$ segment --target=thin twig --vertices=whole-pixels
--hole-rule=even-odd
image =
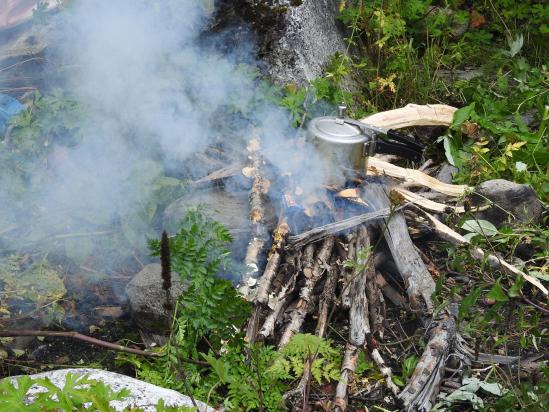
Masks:
[[[35,330],[21,329],[19,330],[8,330],[0,331],[0,337],[16,337],[25,336],[48,337],[61,337],[70,338],[86,342],[96,346],[122,352],[145,356],[151,356],[155,357],[163,355],[157,352],[147,352],[139,349],[131,348],[105,341],[72,331],[47,331]],[[182,359],[183,362],[203,366],[210,367],[209,363],[190,359]]]

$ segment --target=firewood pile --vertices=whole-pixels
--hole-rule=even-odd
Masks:
[[[261,156],[261,143],[258,137],[248,143],[249,163],[242,171],[252,182],[249,196],[253,234],[246,257],[247,273],[240,287],[241,292],[253,303],[254,309],[247,326],[246,338],[249,343],[263,342],[283,348],[296,333],[305,332],[324,337],[331,322],[335,319],[348,325],[341,375],[326,410],[347,411],[354,373],[361,350],[374,363],[383,377],[384,385],[377,383],[376,390],[394,400],[407,411],[429,411],[440,389],[449,391],[460,386],[461,373],[474,357],[456,328],[457,309],[454,303],[437,309],[432,299],[435,287],[436,266],[414,243],[410,235],[414,230],[426,231],[454,244],[468,246],[468,241],[436,218],[434,214],[444,212],[457,214],[465,212],[465,207],[458,204],[470,188],[441,182],[419,170],[402,168],[378,158],[369,159],[367,172],[356,172],[346,187],[325,186],[326,196],[316,200],[314,207],[302,205],[301,215],[307,220],[307,225],[296,224],[296,215],[290,206],[298,203],[299,188],[289,186],[283,195],[283,207],[277,207],[277,226],[269,235],[265,218],[270,182],[261,172],[266,163]],[[389,313],[410,312],[418,319],[425,345],[414,372],[402,390],[393,382],[393,372],[384,358],[392,354],[383,347]],[[437,115],[421,113],[422,106],[411,105],[401,110],[400,116],[388,111],[367,120],[383,126],[403,127],[422,124],[449,125],[453,111],[445,105]],[[286,396],[295,411],[312,402],[309,361],[305,366],[302,378]],[[498,257],[476,248],[470,248],[471,255],[513,275],[520,275],[547,294],[543,285]],[[261,264],[260,257],[267,246],[266,264]]]

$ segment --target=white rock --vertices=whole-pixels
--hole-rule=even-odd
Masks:
[[[96,369],[79,368],[77,369],[62,369],[31,375],[31,379],[48,378],[55,385],[60,388],[64,387],[66,373],[70,373],[80,375],[87,375],[90,379],[104,382],[107,385],[114,391],[119,391],[123,389],[128,389],[130,394],[124,401],[112,401],[109,405],[117,411],[123,411],[126,407],[140,408],[145,412],[152,412],[156,411],[156,406],[162,398],[166,406],[183,406],[194,407],[190,397],[181,394],[173,390],[163,388],[117,373]],[[27,395],[31,401],[34,394],[47,391],[42,387],[38,386],[33,386],[29,391]],[[200,412],[214,412],[214,409],[201,402],[197,401]],[[17,376],[8,379],[16,380]]]

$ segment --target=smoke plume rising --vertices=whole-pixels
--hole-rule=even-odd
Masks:
[[[267,159],[282,170],[292,173],[298,185],[306,189],[317,188],[323,177],[323,167],[307,146],[301,148],[308,155],[298,161],[294,149],[289,150],[281,143],[295,135],[287,112],[267,102],[257,85],[257,81],[240,63],[256,64],[250,44],[232,45],[232,53],[220,52],[215,43],[222,38],[204,38],[203,34],[210,18],[211,10],[206,1],[186,0],[104,0],[73,1],[68,8],[53,18],[59,19],[48,50],[50,78],[61,79],[60,85],[82,109],[71,145],[53,143],[43,164],[30,174],[22,190],[12,179],[0,177],[0,212],[4,227],[17,229],[0,236],[0,244],[12,246],[42,240],[52,245],[66,234],[85,234],[66,238],[63,244],[69,256],[84,256],[99,244],[112,254],[121,249],[120,239],[108,234],[115,225],[122,225],[125,240],[135,247],[144,247],[147,237],[159,235],[151,229],[151,220],[155,213],[158,183],[166,173],[177,176],[177,170],[194,154],[219,141],[228,146],[239,143],[231,140],[241,129],[241,138],[246,139],[252,125],[261,138]],[[92,240],[84,235],[90,231],[105,232],[107,237]],[[241,113],[234,122],[225,123],[226,113]],[[29,185],[40,180],[40,185]]]

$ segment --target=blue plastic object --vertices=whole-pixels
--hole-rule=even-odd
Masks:
[[[6,128],[11,118],[19,113],[24,110],[25,106],[21,104],[18,100],[8,95],[0,93],[0,136],[4,134]]]

